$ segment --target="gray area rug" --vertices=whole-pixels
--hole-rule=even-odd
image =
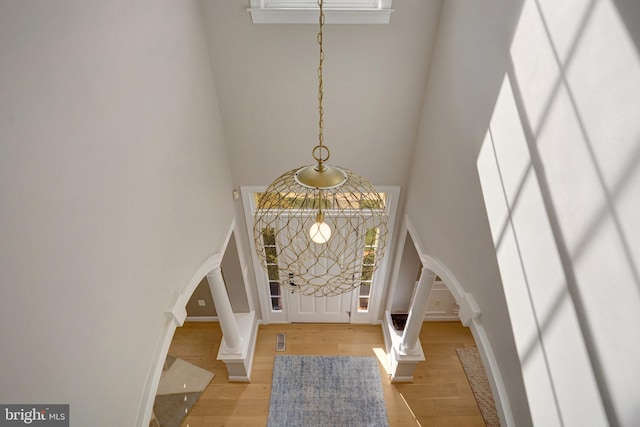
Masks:
[[[490,385],[479,353],[476,347],[460,348],[456,349],[458,356],[466,375],[479,408],[487,427],[500,427],[500,423]]]
[[[320,356],[301,356],[281,355],[275,357],[268,423],[269,427],[293,426],[298,427],[333,427],[337,426],[366,427],[389,426],[378,363],[376,357]]]

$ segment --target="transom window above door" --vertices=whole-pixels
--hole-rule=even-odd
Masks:
[[[331,199],[326,198],[322,200],[322,210],[341,209],[378,209],[382,210],[386,208],[386,203],[387,197],[386,193],[378,193],[379,198],[367,197],[367,194],[362,194],[352,193],[350,194],[340,194],[335,196]],[[271,209],[278,208],[285,210],[290,209],[300,209],[314,211],[318,209],[320,202],[318,198],[313,198],[308,195],[303,195],[292,193],[288,194],[284,193],[275,193],[269,196],[274,201],[271,204]],[[253,195],[253,200],[254,206],[258,206],[258,201],[264,193],[256,191]],[[373,195],[376,193],[368,193]],[[337,206],[333,206],[334,202]]]

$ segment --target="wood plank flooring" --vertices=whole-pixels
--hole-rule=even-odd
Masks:
[[[284,324],[260,326],[250,384],[238,383],[228,383],[226,368],[223,362],[215,360],[222,336],[219,324],[213,323],[187,323],[176,331],[169,352],[194,364],[215,373],[215,377],[183,423],[183,427],[211,427],[218,426],[241,427],[266,426],[269,404],[273,363],[276,354],[377,356],[380,361],[386,358],[381,327],[372,325]],[[420,337],[427,360],[419,364],[412,384],[391,384],[382,363],[380,367],[390,427],[420,426],[425,427],[481,427],[485,425],[454,348],[475,346],[471,332],[458,322],[424,322]],[[276,352],[276,333],[286,333],[286,352]]]

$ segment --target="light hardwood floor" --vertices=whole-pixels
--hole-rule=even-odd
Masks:
[[[254,426],[266,426],[269,404],[273,363],[276,354],[377,356],[380,360],[384,358],[384,343],[381,327],[372,325],[284,324],[260,326],[250,384],[238,383],[229,383],[224,363],[215,360],[221,339],[221,331],[218,323],[187,323],[182,327],[177,329],[170,348],[169,353],[215,373],[215,377],[183,423],[183,427],[227,426],[231,427]],[[446,427],[457,426],[472,427],[485,425],[455,351],[459,347],[475,346],[471,332],[458,322],[424,322],[420,337],[427,361],[418,364],[412,384],[391,384],[382,363],[380,363],[384,393],[390,427],[420,426]],[[286,333],[286,352],[276,352],[276,335],[280,332]]]

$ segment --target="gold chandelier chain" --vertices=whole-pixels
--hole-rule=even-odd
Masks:
[[[320,9],[319,20],[319,32],[317,38],[319,46],[318,88],[318,95],[319,131],[318,135],[319,141],[318,145],[311,151],[314,158],[318,163],[318,166],[321,170],[324,162],[328,160],[330,156],[330,150],[324,146],[324,133],[323,135],[324,121],[323,96],[324,95],[323,86],[323,64],[324,60],[323,39],[323,29],[325,18],[323,7],[323,0],[318,0],[318,4]]]
[[[283,291],[318,297],[326,297],[359,291],[366,301],[373,300],[373,295],[364,295],[371,287],[374,272],[378,269],[385,255],[386,242],[389,232],[385,200],[367,180],[345,169],[325,165],[331,151],[324,146],[323,73],[324,52],[323,47],[323,27],[325,20],[322,0],[317,0],[320,10],[318,39],[319,49],[318,84],[319,144],[311,151],[318,164],[288,171],[272,182],[260,196],[254,216],[253,237],[257,256],[266,273],[263,277],[271,295],[271,306],[273,310],[283,310],[279,301]],[[282,285],[282,290],[276,293],[273,286],[277,283]]]

